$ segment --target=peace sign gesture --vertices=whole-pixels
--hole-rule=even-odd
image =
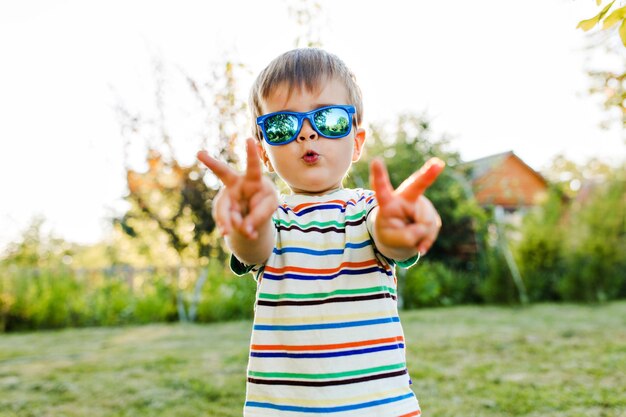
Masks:
[[[425,191],[436,179],[445,167],[445,163],[437,158],[431,158],[423,167],[408,178],[395,191],[390,182],[386,168],[381,160],[377,159],[372,162],[370,168],[370,180],[378,202],[378,208],[374,218],[374,240],[378,249],[386,256],[398,260],[408,259],[417,253],[424,254],[429,250],[436,238],[441,227],[441,219],[431,202],[423,195]]]
[[[271,232],[271,217],[278,205],[278,196],[275,187],[269,179],[262,175],[261,163],[257,153],[254,139],[248,138],[246,143],[247,161],[246,173],[241,174],[223,162],[213,158],[205,151],[198,152],[197,157],[225,184],[213,201],[213,214],[220,232],[226,236],[233,235],[240,240],[256,240],[261,236]]]

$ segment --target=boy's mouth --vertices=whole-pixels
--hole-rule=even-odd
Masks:
[[[310,150],[306,152],[305,152],[302,158],[303,161],[308,164],[313,164],[317,162],[319,158],[319,154],[314,151]]]

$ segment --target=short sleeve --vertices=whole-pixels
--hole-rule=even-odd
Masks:
[[[395,261],[396,264],[402,268],[409,268],[418,262],[421,256],[419,252],[415,255],[405,260],[399,261]]]
[[[253,272],[259,269],[259,265],[247,265],[242,262],[233,254],[231,254],[230,261],[230,267],[233,272],[238,276],[242,276],[250,272]]]
[[[373,219],[370,215],[374,208],[376,208],[378,205],[374,191],[363,190],[365,198],[364,200],[365,206],[364,208],[366,213],[366,226],[369,234],[373,237]]]

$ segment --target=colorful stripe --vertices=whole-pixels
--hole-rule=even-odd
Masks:
[[[330,381],[313,381],[291,380],[268,380],[253,378],[247,378],[248,382],[256,384],[267,385],[277,385],[298,386],[321,387],[330,386],[347,385],[351,384],[398,377],[407,374],[407,369],[402,369],[404,370],[380,374],[379,374],[362,377],[346,379]]]
[[[247,375],[252,376],[270,378],[288,378],[311,379],[326,379],[339,378],[349,376],[353,376],[362,375],[392,370],[403,369],[406,367],[406,363],[397,363],[397,364],[368,368],[350,371],[332,373],[316,374],[295,373],[277,372],[263,372],[249,371]]]
[[[294,279],[301,280],[330,280],[338,277],[342,275],[360,275],[369,274],[375,272],[380,272],[392,277],[393,272],[389,266],[385,267],[380,265],[377,259],[360,262],[345,262],[334,268],[307,268],[295,266],[289,266],[278,268],[269,266],[265,268],[264,274],[264,278],[272,280]]]
[[[361,320],[383,318],[391,317],[398,314],[392,310],[379,310],[365,313],[361,312],[346,314],[329,315],[328,312],[322,312],[321,315],[296,316],[292,314],[284,314],[282,317],[276,316],[273,312],[271,316],[265,317],[257,317],[256,322],[258,324],[307,324],[316,323],[321,321],[330,322]]]
[[[375,339],[360,341],[340,343],[317,345],[264,345],[252,344],[250,349],[257,350],[273,350],[296,351],[307,351],[322,350],[341,349],[373,345],[394,342],[403,342],[404,338],[401,336],[394,337]]]
[[[328,210],[339,209],[340,212],[344,213],[347,206],[356,206],[357,203],[364,200],[366,196],[361,196],[358,200],[352,199],[347,201],[341,200],[333,200],[317,203],[305,203],[297,205],[293,208],[286,204],[279,206],[279,207],[286,215],[290,212],[297,216],[301,216],[317,210]]]
[[[305,274],[332,274],[338,272],[343,269],[350,268],[357,268],[368,267],[374,265],[378,265],[378,261],[375,259],[370,259],[370,260],[358,262],[344,262],[333,268],[309,268],[298,266],[285,266],[279,267],[267,266],[264,271],[276,274],[282,274],[286,272],[297,272]]]
[[[403,395],[411,391],[407,387],[395,388],[373,393],[374,392],[367,391],[359,395],[349,397],[339,398],[335,396],[332,399],[326,398],[299,397],[293,398],[278,396],[278,397],[265,394],[261,395],[249,395],[249,401],[277,403],[288,405],[301,405],[311,407],[319,406],[326,407],[332,407],[381,399]],[[282,393],[285,391],[278,391],[277,392]]]
[[[342,248],[346,243],[355,244],[359,244],[363,242],[367,242],[371,240],[371,237],[369,233],[365,232],[366,233],[354,234],[352,232],[347,243],[344,237],[332,239],[321,237],[311,242],[311,236],[302,236],[298,239],[281,239],[278,243],[279,247],[303,247],[320,250]]]
[[[276,358],[281,357],[298,359],[307,358],[325,358],[356,355],[399,349],[404,349],[404,339],[401,335],[395,337],[383,338],[352,342],[330,344],[318,345],[263,345],[251,344],[251,356],[256,357],[269,357]],[[313,353],[319,351],[325,351],[327,352]]]
[[[381,294],[376,294],[348,297],[333,297],[324,299],[316,300],[295,301],[291,300],[281,301],[270,301],[258,300],[257,305],[272,307],[285,306],[308,306],[325,304],[349,302],[370,301],[385,298],[396,299],[396,297],[387,293],[379,293]]]
[[[287,253],[299,253],[317,256],[332,255],[340,255],[344,253],[344,247],[350,249],[358,249],[367,247],[371,245],[371,240],[368,239],[362,242],[354,243],[349,242],[344,245],[340,248],[322,250],[318,250],[299,247],[290,247],[274,248],[273,251],[274,254],[279,255]]]
[[[367,210],[363,210],[354,214],[348,215],[344,217],[345,221],[330,220],[328,221],[312,221],[305,223],[301,223],[295,220],[274,219],[274,224],[278,226],[290,227],[294,225],[304,229],[307,229],[311,227],[318,227],[323,228],[333,226],[340,228],[345,228],[346,223],[355,221],[358,222],[351,225],[357,225],[362,223],[365,218],[367,214]]]
[[[406,414],[399,416],[397,417],[413,417],[422,415],[420,410],[416,410],[416,411]]]
[[[348,322],[326,323],[322,323],[298,325],[267,325],[257,324],[253,326],[253,330],[268,331],[294,331],[315,330],[330,329],[345,328],[365,326],[376,325],[395,322],[399,322],[399,317],[388,317],[390,318],[385,318],[369,320],[365,320]]]
[[[404,349],[404,344],[396,344],[394,345],[382,346],[370,348],[343,351],[320,353],[296,353],[274,352],[269,353],[251,352],[250,356],[254,357],[273,358],[311,359],[312,358],[327,358],[357,355],[401,349]]]
[[[414,393],[410,393],[394,397],[376,400],[348,405],[332,407],[314,407],[296,406],[279,404],[253,401],[248,401],[244,404],[248,407],[255,407],[271,409],[281,411],[288,411],[308,413],[331,413],[355,410],[373,407],[400,401],[414,397]]]
[[[268,273],[264,274],[263,278],[266,279],[278,281],[286,279],[305,280],[331,280],[343,275],[364,275],[376,272],[379,272],[392,277],[393,272],[384,268],[376,266],[374,267],[357,270],[351,270],[349,269],[343,270],[338,273],[330,275],[312,275],[290,274],[277,275]]]
[[[387,292],[391,294],[397,294],[394,288],[386,286],[375,286],[373,287],[354,289],[340,289],[329,292],[307,293],[282,293],[278,294],[262,293],[257,294],[259,299],[275,300],[288,299],[320,299],[328,298],[339,295],[349,295],[366,294],[380,292]],[[292,268],[296,270],[296,267]]]

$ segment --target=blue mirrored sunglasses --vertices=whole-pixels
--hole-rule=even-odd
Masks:
[[[305,113],[282,111],[264,115],[257,118],[257,124],[261,128],[265,141],[269,144],[275,146],[287,144],[296,139],[302,127],[304,119],[308,119],[314,130],[321,136],[332,139],[342,138],[346,136],[351,132],[353,121],[353,116],[356,110],[354,106],[350,105],[333,105],[316,109]]]

